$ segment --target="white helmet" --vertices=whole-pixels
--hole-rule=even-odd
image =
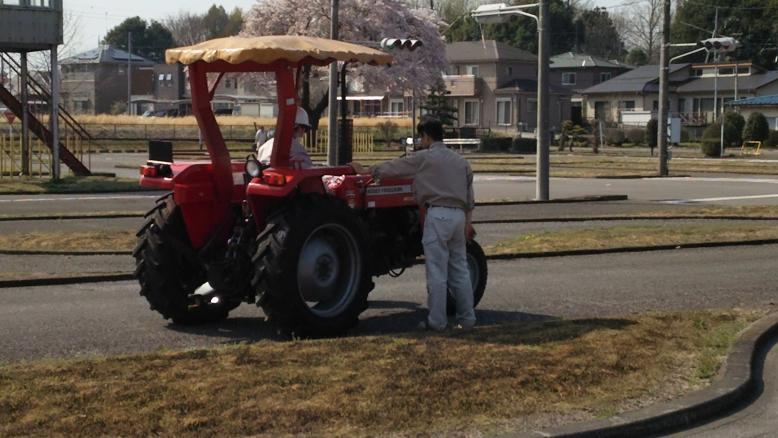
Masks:
[[[310,122],[309,121],[309,117],[307,113],[303,108],[299,107],[298,106],[295,121],[295,125],[305,126],[306,127],[311,128]]]

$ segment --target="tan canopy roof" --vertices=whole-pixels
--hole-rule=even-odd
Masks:
[[[200,61],[211,63],[220,60],[233,64],[251,61],[261,64],[268,64],[281,60],[296,62],[308,58],[327,62],[338,61],[357,62],[376,65],[391,64],[392,56],[381,51],[350,43],[320,38],[284,35],[280,36],[245,37],[229,37],[210,40],[192,46],[169,49],[166,52],[166,62],[170,64],[178,62],[188,65]]]

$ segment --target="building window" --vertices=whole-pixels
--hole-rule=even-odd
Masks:
[[[604,72],[600,73],[600,82],[604,82],[610,80],[612,77],[612,73],[608,72]]]
[[[465,125],[477,125],[480,123],[479,104],[479,100],[468,100],[464,102],[465,115],[465,119],[464,121]]]
[[[465,74],[468,75],[479,76],[479,67],[476,65],[466,65],[465,68]]]
[[[163,81],[165,80],[165,74],[162,74],[162,73],[158,75],[158,81],[162,82]]]
[[[528,99],[527,111],[530,113],[536,113],[537,111],[537,100],[535,99]]]
[[[562,85],[576,85],[576,73],[562,73]]]
[[[508,76],[512,76],[513,75],[513,71],[512,66],[507,66],[506,69],[506,73]]]
[[[404,101],[401,99],[394,99],[390,100],[390,114],[393,115],[402,115],[404,112]]]
[[[226,88],[230,88],[232,87],[232,83],[230,79],[225,79],[224,83],[224,87]]]
[[[619,104],[619,109],[623,111],[634,111],[635,109],[635,101],[620,101]]]
[[[497,124],[503,126],[510,126],[512,123],[512,103],[509,97],[508,98],[500,99],[496,100],[497,108]]]

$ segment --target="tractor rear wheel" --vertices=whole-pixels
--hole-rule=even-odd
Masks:
[[[479,303],[484,295],[488,274],[487,260],[484,252],[480,245],[474,240],[467,241],[466,252],[467,262],[473,293],[473,307],[475,308]],[[452,293],[449,291],[447,299],[447,313],[453,316],[456,312],[456,303]]]
[[[339,335],[356,325],[360,314],[367,308],[367,296],[373,287],[365,257],[365,236],[362,225],[354,213],[339,199],[322,195],[305,195],[293,200],[282,210],[270,217],[266,229],[258,236],[252,283],[258,298],[257,302],[271,321],[291,331],[297,336],[312,337]]]
[[[146,215],[146,221],[137,234],[139,239],[133,254],[136,260],[136,269],[135,274],[140,283],[142,296],[149,302],[151,309],[157,311],[166,319],[172,319],[175,324],[195,324],[219,321],[227,317],[228,312],[241,303],[225,301],[215,304],[205,304],[194,307],[188,296],[207,281],[205,267],[196,259],[187,235],[180,209],[173,200],[172,193],[157,200],[156,204]]]

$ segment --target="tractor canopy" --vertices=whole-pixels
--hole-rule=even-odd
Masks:
[[[389,65],[393,57],[381,51],[350,43],[320,38],[282,35],[278,36],[244,37],[229,37],[210,40],[191,46],[166,50],[166,62],[170,64],[178,62],[187,65],[200,61],[211,63],[222,61],[233,65],[249,62],[262,65],[270,65],[282,61],[299,65],[308,64],[325,65],[335,61],[355,62],[373,65]]]

